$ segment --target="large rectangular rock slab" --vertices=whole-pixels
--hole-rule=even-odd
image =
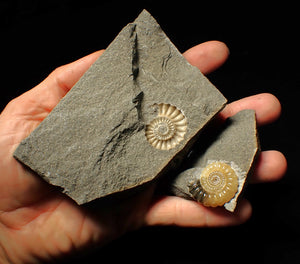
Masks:
[[[202,128],[225,106],[226,99],[203,75],[197,68],[190,65],[167,37],[153,17],[145,9],[135,21],[125,26],[107,49],[36,129],[19,145],[14,154],[15,158],[30,168],[48,182],[62,188],[64,192],[80,204],[137,186],[150,181],[162,174],[168,169],[174,157],[184,154],[186,150],[197,137]],[[176,124],[170,125],[165,119],[172,112]],[[153,134],[162,133],[161,139],[169,143],[161,143],[153,138]],[[158,124],[152,122],[160,116]],[[170,141],[176,135],[179,139]]]

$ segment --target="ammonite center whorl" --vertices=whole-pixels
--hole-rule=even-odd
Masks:
[[[230,201],[235,195],[238,189],[238,178],[236,173],[234,169],[228,164],[224,162],[216,161],[209,164],[203,169],[199,179],[198,179],[189,185],[189,190],[190,192],[196,200],[202,203],[206,206],[216,207],[217,206],[221,206]]]
[[[156,117],[158,118],[154,119],[151,123],[153,127],[153,133],[157,139],[162,140],[167,140],[171,139],[174,135],[176,131],[176,129],[174,125],[170,119],[166,117]]]
[[[158,105],[159,110],[158,112],[158,116],[151,121],[146,127],[145,135],[149,143],[154,147],[161,150],[168,150],[173,148],[181,142],[184,138],[187,128],[187,122],[185,117],[181,110],[172,105],[162,103]]]

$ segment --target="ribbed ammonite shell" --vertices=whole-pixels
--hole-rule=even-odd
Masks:
[[[216,161],[207,165],[202,171],[199,179],[196,180],[189,185],[189,191],[196,200],[202,203],[206,206],[214,207],[223,205],[231,200],[235,195],[238,189],[238,179],[237,174],[233,168],[228,164],[224,162]]]
[[[158,116],[151,121],[146,127],[145,135],[149,143],[154,147],[161,150],[168,150],[173,148],[177,145],[182,141],[187,130],[187,122],[186,118],[180,109],[170,104],[159,103],[158,106]]]

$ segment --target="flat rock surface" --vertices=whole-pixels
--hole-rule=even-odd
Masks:
[[[117,192],[128,189],[152,180],[164,172],[174,157],[182,154],[206,123],[211,119],[224,107],[226,100],[223,96],[201,73],[197,68],[190,65],[171,42],[151,15],[145,9],[133,23],[127,24],[103,54],[90,68],[38,127],[19,146],[14,154],[15,158],[29,167],[51,184],[62,187],[64,192],[80,204]],[[171,150],[160,150],[150,145],[145,136],[145,127],[158,115],[158,103],[164,103],[174,105],[184,113],[187,121],[187,129],[183,140]]]
[[[227,120],[219,133],[214,137],[212,141],[206,149],[201,145],[201,138],[195,147],[192,154],[192,160],[188,161],[192,164],[192,168],[185,170],[177,176],[172,184],[172,189],[175,194],[187,198],[191,198],[188,187],[188,182],[199,174],[199,169],[206,167],[210,161],[223,161],[232,162],[237,165],[241,173],[239,177],[239,185],[237,194],[232,200],[224,205],[227,210],[232,211],[235,209],[237,200],[244,186],[247,175],[251,172],[257,155],[259,151],[259,144],[257,136],[255,111],[251,110],[243,110]]]

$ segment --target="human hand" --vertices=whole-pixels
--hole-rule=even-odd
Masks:
[[[145,184],[145,190],[117,204],[110,200],[108,208],[105,203],[97,205],[96,211],[91,207],[79,206],[69,198],[28,170],[13,158],[13,152],[21,141],[30,134],[51,111],[91,65],[104,51],[99,51],[87,56],[72,63],[58,68],[54,71],[41,83],[31,90],[11,101],[0,115],[0,258],[1,262],[23,263],[45,261],[71,254],[89,247],[103,244],[129,230],[138,228],[144,225],[171,225],[200,227],[205,226],[223,226],[239,224],[247,220],[251,214],[251,206],[247,200],[240,201],[239,206],[233,214],[226,211],[222,208],[207,208],[198,203],[173,196],[154,197],[155,184]],[[269,94],[260,94],[239,100],[230,104],[219,114],[222,118],[226,118],[244,109],[255,109],[258,125],[266,124],[275,120],[280,114],[280,104],[276,98]],[[216,41],[212,41],[195,46],[183,54],[187,60],[206,74],[219,67],[228,58],[228,49],[224,44]],[[266,151],[261,153],[251,182],[262,182],[273,181],[281,178],[286,169],[286,160],[280,152],[274,151]]]

